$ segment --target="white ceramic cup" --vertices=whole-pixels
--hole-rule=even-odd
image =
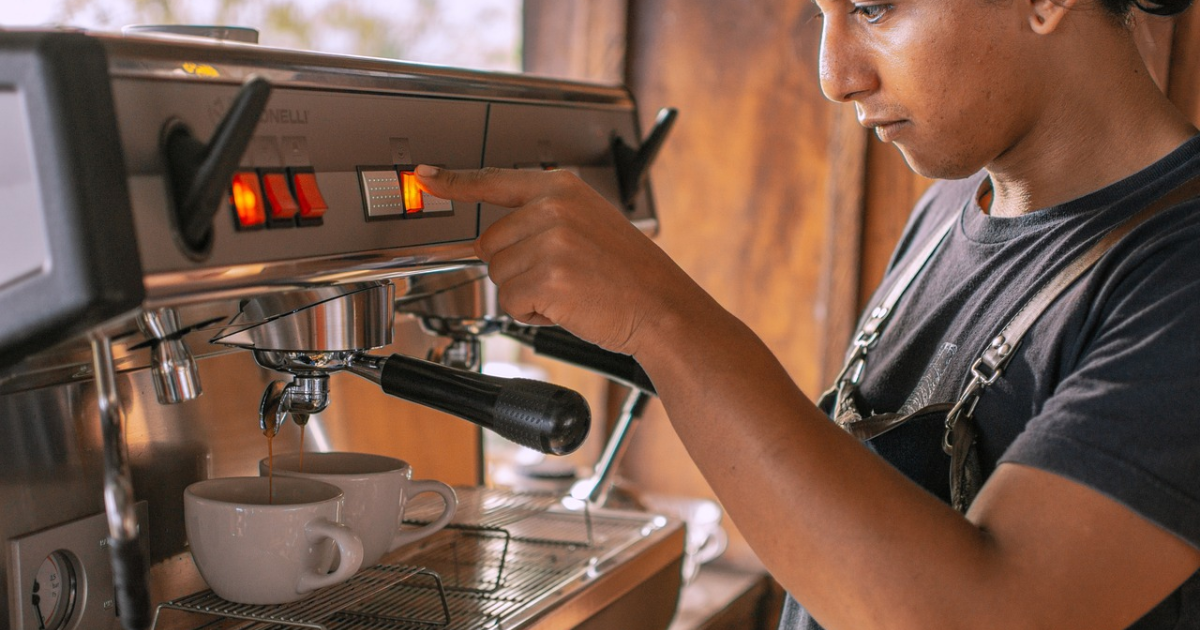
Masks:
[[[362,538],[364,551],[363,567],[373,566],[386,554],[404,545],[428,537],[443,528],[456,514],[457,498],[453,488],[437,480],[412,480],[412,467],[405,461],[377,454],[342,452],[304,452],[302,468],[299,452],[274,456],[274,473],[276,477],[298,477],[322,481],[340,487],[345,496],[344,522]],[[438,518],[426,525],[417,528],[401,529],[405,504],[410,497],[426,492],[436,493],[442,497],[446,508]],[[268,475],[268,459],[260,460],[260,476]]]
[[[682,569],[685,584],[691,583],[699,573],[701,565],[714,560],[723,554],[728,544],[728,534],[721,525],[723,510],[719,503],[710,499],[651,495],[642,496],[648,508],[684,520],[686,525],[685,556]]]
[[[274,479],[273,498],[268,498],[268,479],[260,477],[232,477],[204,480],[188,486],[184,494],[185,527],[193,559],[203,578],[217,595],[231,602],[260,605],[292,602],[317,589],[341,583],[354,575],[362,564],[362,542],[351,529],[340,523],[344,495],[338,487],[310,479],[280,478]],[[329,569],[335,558],[334,545],[339,568],[330,574]]]

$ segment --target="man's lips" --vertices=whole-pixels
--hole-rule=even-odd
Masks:
[[[880,140],[884,142],[889,142],[908,125],[909,121],[905,119],[895,119],[868,118],[860,120],[860,124],[875,131]]]

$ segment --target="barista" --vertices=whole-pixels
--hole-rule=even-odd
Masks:
[[[978,399],[975,454],[986,480],[965,514],[954,510],[933,481],[907,477],[877,453],[940,453],[940,435],[898,429],[868,447],[841,429],[797,387],[763,343],[597,194],[568,172],[452,171],[421,167],[421,182],[436,196],[515,208],[477,242],[506,311],[523,322],[558,325],[611,350],[633,355],[652,379],[678,435],[752,547],[790,595],[784,627],[867,628],[1200,628],[1200,424],[1195,397],[1200,379],[1200,201],[1176,204],[1133,231],[1055,302],[1031,328],[1001,379]],[[944,224],[950,229],[897,306],[847,403],[864,412],[903,412],[957,399],[982,348],[1047,278],[1124,219],[1200,172],[1200,135],[1152,83],[1136,49],[1128,19],[1133,11],[1182,12],[1191,0],[815,0],[822,13],[821,82],[827,97],[855,105],[860,122],[899,148],[914,171],[940,180],[917,206],[875,304]]]

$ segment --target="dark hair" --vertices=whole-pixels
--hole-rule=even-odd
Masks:
[[[1117,16],[1127,16],[1133,8],[1137,8],[1145,12],[1156,15],[1165,16],[1175,15],[1183,12],[1192,4],[1192,0],[1100,0],[1100,4],[1106,9]]]

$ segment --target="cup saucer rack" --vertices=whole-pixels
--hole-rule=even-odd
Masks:
[[[663,518],[645,514],[592,513],[584,503],[550,494],[515,493],[505,490],[469,487],[456,489],[459,499],[455,520],[436,534],[393,552],[380,564],[362,571],[343,584],[323,589],[298,602],[277,606],[254,606],[229,603],[208,590],[158,605],[153,626],[167,610],[201,614],[219,618],[203,628],[254,628],[258,630],[301,628],[313,630],[427,630],[438,628],[469,630],[508,627],[513,619],[530,616],[533,609],[546,604],[546,594],[594,569],[602,560],[663,526]],[[422,494],[406,506],[405,524],[424,524],[441,512],[441,499]]]
[[[215,627],[300,628],[315,630],[332,630],[336,628],[382,628],[405,627],[393,624],[412,624],[424,628],[447,626],[451,620],[444,587],[437,573],[418,567],[406,567],[380,564],[361,571],[345,583],[322,589],[301,601],[279,605],[258,605],[238,604],[222,599],[209,590],[160,604],[155,611],[152,628],[156,628],[163,611],[172,610],[207,615],[234,621],[268,625],[224,625]],[[385,595],[388,591],[418,575],[428,576],[437,587],[433,590],[440,600],[442,616],[436,619],[411,617],[381,608],[376,598]]]

